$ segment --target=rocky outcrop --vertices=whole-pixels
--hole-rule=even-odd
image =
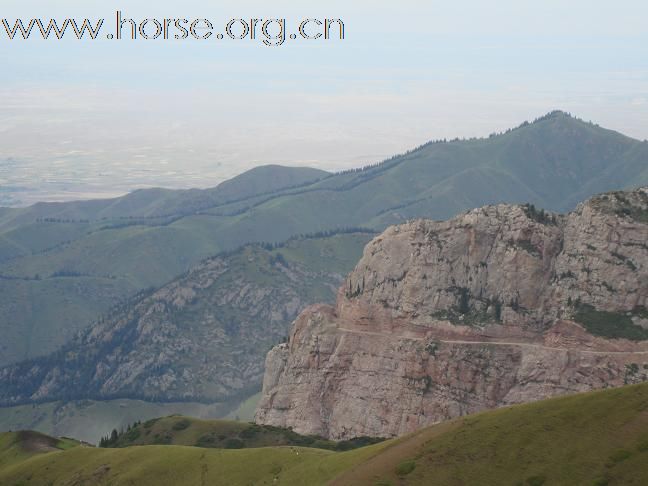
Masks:
[[[529,206],[500,205],[476,209],[444,222],[419,220],[390,228],[366,246],[363,257],[338,292],[336,306],[319,305],[308,308],[295,320],[288,343],[273,348],[267,356],[263,396],[255,419],[261,423],[294,428],[299,433],[342,439],[358,436],[396,436],[442,420],[495,407],[545,398],[550,396],[643,381],[648,377],[648,192],[647,188],[630,192],[605,194],[591,199],[566,216],[549,214]]]

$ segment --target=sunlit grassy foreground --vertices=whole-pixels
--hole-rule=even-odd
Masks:
[[[122,485],[229,485],[272,484],[291,485],[344,484],[393,485],[406,484],[445,485],[580,485],[648,484],[648,383],[619,389],[576,395],[487,412],[431,427],[406,437],[346,452],[338,452],[287,446],[232,450],[169,445],[151,445],[112,449],[100,449],[78,446],[62,450],[46,451],[22,450],[15,433],[0,435],[0,485]]]

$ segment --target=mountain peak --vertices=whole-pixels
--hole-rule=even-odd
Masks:
[[[577,119],[571,114],[567,112],[560,110],[554,110],[535,120],[535,122],[544,121],[542,120],[559,119]]]
[[[586,123],[585,121],[575,116],[570,113],[560,110],[553,110],[544,115],[539,117],[535,119],[531,122],[526,122],[522,123],[519,127],[520,128],[527,126],[537,126],[542,125],[548,122],[578,123]]]

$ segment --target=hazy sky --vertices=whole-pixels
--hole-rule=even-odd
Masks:
[[[13,168],[0,173],[0,184],[65,183],[69,191],[77,178],[93,185],[98,194],[107,186],[115,193],[143,185],[208,186],[254,165],[276,163],[337,169],[371,163],[435,138],[482,135],[519,124],[554,109],[565,109],[580,117],[643,139],[648,137],[648,4],[644,0],[442,1],[259,1],[120,2],[88,0],[51,1],[3,0],[0,18],[106,18],[105,31],[112,31],[115,9],[132,18],[209,18],[218,30],[231,18],[287,18],[289,27],[304,18],[342,18],[346,25],[346,41],[287,41],[282,47],[266,47],[259,41],[174,40],[136,41],[8,41],[0,30],[0,159],[12,159]]]

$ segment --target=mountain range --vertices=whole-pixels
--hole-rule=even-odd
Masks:
[[[353,268],[373,233],[414,218],[445,219],[471,208],[500,203],[528,203],[558,212],[572,210],[579,201],[599,192],[648,184],[648,144],[559,112],[553,112],[530,123],[483,139],[435,141],[376,165],[334,174],[305,168],[260,167],[209,190],[174,191],[159,189],[141,190],[118,199],[54,204],[42,203],[23,209],[0,209],[0,353],[2,402],[5,406],[36,403],[72,403],[78,400],[140,399],[152,403],[191,401],[234,405],[260,388],[264,353],[287,335],[292,319],[309,304],[334,301],[336,288]],[[11,417],[15,409],[7,408],[0,413]]]
[[[432,142],[377,165],[335,174],[310,169],[259,167],[211,190],[172,191],[159,189],[138,191],[118,199],[54,204],[41,203],[25,209],[0,209],[0,330],[5,338],[0,346],[0,365],[53,352],[122,299],[150,287],[159,287],[206,258],[251,242],[282,242],[295,235],[359,226],[381,231],[391,224],[419,217],[445,219],[470,208],[502,202],[534,204],[549,210],[566,211],[594,193],[648,184],[648,144],[556,111],[529,124],[483,139]]]

